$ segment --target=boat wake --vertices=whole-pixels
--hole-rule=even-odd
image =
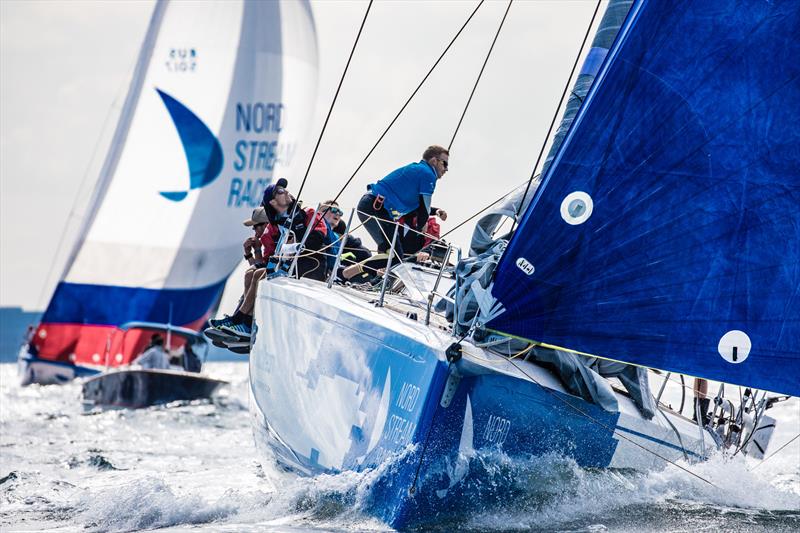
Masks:
[[[372,470],[302,478],[283,471],[274,461],[260,459],[253,442],[247,405],[246,363],[213,363],[210,370],[233,383],[228,396],[212,403],[202,402],[130,411],[107,411],[84,416],[78,404],[79,386],[19,388],[14,381],[14,365],[0,365],[0,507],[0,530],[27,531],[58,528],[62,531],[127,531],[162,528],[178,531],[386,530],[386,526],[369,515],[377,504],[374,488],[394,481],[397,464],[415,457],[412,449]],[[755,463],[742,457],[715,457],[705,463],[685,466],[715,486],[674,467],[646,474],[579,468],[572,460],[558,456],[513,459],[501,453],[478,453],[454,462],[430,457],[435,464],[418,484],[417,500],[442,510],[424,530],[610,530],[738,529],[772,531],[800,530],[800,467],[795,463],[799,448],[796,441],[780,455],[751,471]],[[795,431],[797,404],[782,406],[781,418],[789,418],[787,433],[776,436],[777,445],[789,440]]]
[[[800,494],[781,490],[748,469],[744,459],[717,457],[702,465],[692,465],[696,473],[722,488],[718,488],[673,467],[646,475],[615,471],[581,469],[570,458],[546,456],[520,461],[498,454],[477,455],[469,460],[469,474],[445,496],[454,506],[438,504],[441,511],[434,523],[425,524],[424,530],[566,530],[571,531],[636,529],[657,530],[708,528],[716,530],[746,525],[750,530],[791,531],[800,527]],[[265,475],[275,486],[266,490],[229,490],[215,500],[205,499],[198,491],[181,495],[163,480],[149,478],[87,494],[65,508],[83,509],[77,517],[85,529],[127,531],[150,528],[214,524],[215,530],[260,528],[272,529],[383,530],[385,526],[371,517],[371,489],[392,473],[392,462],[385,463],[381,468],[363,472],[300,478],[267,468]],[[418,498],[440,498],[433,489],[438,481],[431,478],[421,481]],[[460,510],[447,513],[448,508]]]
[[[683,465],[714,485],[709,484],[675,467],[645,474],[619,471],[581,469],[571,459],[555,456],[544,456],[516,462],[498,454],[491,457],[475,457],[470,462],[470,474],[464,479],[465,493],[457,497],[472,497],[471,492],[481,494],[479,501],[490,502],[455,524],[442,524],[441,530],[454,525],[471,530],[502,529],[549,530],[555,528],[567,530],[586,530],[595,528],[661,530],[678,527],[690,530],[697,528],[726,529],[742,523],[773,530],[792,530],[800,526],[800,493],[781,490],[748,469],[744,458],[730,459],[718,456],[703,464]],[[800,475],[796,472],[794,484],[796,490]],[[480,484],[470,480],[489,479]]]
[[[99,531],[133,531],[183,525],[207,524],[225,519],[239,510],[232,498],[223,498],[216,502],[209,502],[198,493],[183,495],[176,494],[165,481],[153,478],[146,478],[118,487],[109,487],[96,492],[83,495],[77,502],[77,508],[82,509],[76,518],[87,529]]]

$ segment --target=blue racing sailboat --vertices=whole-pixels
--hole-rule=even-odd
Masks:
[[[737,409],[715,408],[711,421],[691,420],[663,403],[648,389],[647,367],[800,396],[800,151],[800,67],[797,63],[800,5],[795,2],[712,3],[635,0],[610,48],[588,53],[597,75],[510,241],[499,240],[451,269],[393,269],[394,280],[379,293],[279,276],[260,283],[250,361],[251,400],[256,436],[285,466],[304,474],[377,469],[365,507],[394,528],[415,526],[494,497],[507,497],[511,491],[482,489],[482,471],[470,473],[470,458],[483,451],[521,459],[555,452],[585,467],[644,470],[701,460],[716,448],[761,454],[769,441],[765,411],[778,398],[748,389]],[[441,299],[450,313],[430,312],[443,274],[455,278],[453,291]]]

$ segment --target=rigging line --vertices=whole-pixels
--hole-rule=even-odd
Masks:
[[[373,4],[373,0],[369,0],[369,2],[345,66],[335,93],[316,143],[297,194],[297,200],[299,200],[317,152],[323,137],[344,80],[363,30],[370,10]]]
[[[495,34],[482,66],[475,82],[463,111],[448,146],[448,151],[451,149],[455,139],[478,85],[489,59],[512,4],[514,0],[509,0],[508,4],[498,28]]]
[[[513,232],[526,198],[532,182],[535,178],[535,174],[551,135],[552,131],[569,89],[571,81],[574,75],[579,61],[582,55],[600,7],[602,0],[598,0],[597,4],[587,29],[581,46],[573,64],[570,75],[564,87],[562,94],[551,121],[549,128],[542,145],[524,193],[522,197],[512,224],[511,233]]]
[[[337,201],[341,195],[348,186],[389,131],[409,104],[444,57],[457,39],[472,19],[485,0],[481,0],[435,62],[412,93],[369,151],[355,170],[351,175],[335,197],[333,201]]]
[[[551,390],[541,384],[531,375],[526,372],[511,359],[507,360],[518,370],[546,392],[589,420],[610,432],[620,438],[636,446],[649,453],[678,468],[712,486],[718,488],[715,484],[699,475],[650,449],[638,443],[593,417],[581,409],[562,398]]]
[[[782,451],[784,449],[790,444],[799,438],[800,438],[800,433],[799,433],[772,454],[767,457],[752,467],[747,470],[752,471],[753,470]]]
[[[510,191],[506,193],[474,214],[443,234],[440,238],[444,238],[445,237],[490,208],[498,203],[502,200],[514,193],[522,184],[520,184]]]

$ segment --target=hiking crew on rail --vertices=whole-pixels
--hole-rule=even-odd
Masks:
[[[214,344],[229,347],[245,343],[251,334],[255,299],[258,283],[270,272],[274,272],[280,258],[275,255],[282,236],[285,243],[281,253],[290,265],[294,256],[298,276],[324,281],[328,271],[333,268],[338,249],[344,244],[343,262],[335,275],[339,281],[368,281],[378,271],[374,265],[364,266],[371,254],[355,237],[349,236],[346,243],[341,242],[341,210],[333,199],[325,203],[321,212],[314,214],[314,208],[302,209],[287,189],[288,180],[281,178],[266,188],[261,206],[255,209],[244,225],[253,228],[254,234],[243,242],[244,256],[250,265],[245,274],[243,294],[233,315],[209,321],[210,327],[205,332]],[[409,235],[407,226],[414,232],[429,230],[429,216],[434,215],[445,221],[448,215],[443,209],[431,208],[431,198],[437,182],[448,170],[449,151],[441,146],[433,145],[425,150],[420,162],[407,165],[392,172],[376,183],[368,186],[368,193],[361,198],[358,207],[359,217],[378,246],[379,253],[387,253],[391,247],[391,239],[396,224],[403,223],[405,229],[395,243],[397,257],[404,259],[404,243],[418,242],[426,246],[430,243],[416,234]],[[310,227],[301,251],[292,250],[304,237]],[[431,256],[427,252],[418,256],[425,260]],[[407,244],[414,247],[412,254],[423,246]]]

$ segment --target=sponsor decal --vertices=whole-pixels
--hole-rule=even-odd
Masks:
[[[529,276],[533,274],[535,270],[535,267],[528,260],[523,257],[519,257],[516,262],[516,266],[521,270],[527,275]]]
[[[163,197],[171,201],[178,202],[186,198],[190,190],[202,188],[213,182],[219,175],[223,166],[223,153],[221,145],[216,137],[199,117],[183,104],[173,97],[160,89],[156,89],[168,111],[179,135],[187,161],[190,179],[188,189],[183,191],[159,192]]]
[[[227,206],[237,208],[245,206],[251,208],[260,205],[265,188],[275,179],[274,170],[279,163],[285,168],[289,165],[297,146],[292,142],[282,142],[279,138],[286,122],[286,107],[282,102],[236,102],[235,107],[235,125],[238,138],[233,141],[231,156],[231,162],[233,173],[227,197]]]

